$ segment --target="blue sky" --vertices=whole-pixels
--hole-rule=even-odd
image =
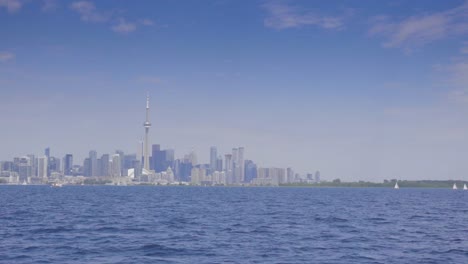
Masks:
[[[421,179],[468,179],[468,35],[468,2],[463,1],[168,1],[71,1],[0,0],[0,120],[2,124],[0,135],[0,161],[31,153],[39,155],[49,145],[53,154],[61,157],[66,153],[73,153],[79,162],[92,148],[101,153],[111,153],[118,149],[135,153],[143,134],[144,109],[146,91],[151,94],[152,116],[151,140],[165,148],[175,148],[178,158],[194,149],[201,161],[208,162],[209,146],[216,145],[222,154],[237,146],[245,146],[246,156],[262,166],[292,167],[301,173],[319,170],[326,179],[340,178],[344,180]]]

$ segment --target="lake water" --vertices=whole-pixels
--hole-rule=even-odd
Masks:
[[[52,188],[45,186],[0,186],[0,263],[285,263],[468,263],[468,191],[440,189],[323,188],[249,188],[157,187],[65,186],[61,188]]]

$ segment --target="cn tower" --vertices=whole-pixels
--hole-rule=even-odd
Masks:
[[[149,94],[147,95],[146,110],[146,122],[143,124],[145,129],[145,133],[144,152],[144,171],[145,169],[147,174],[149,171],[149,141],[148,137],[150,126],[151,128],[151,124],[149,121]]]

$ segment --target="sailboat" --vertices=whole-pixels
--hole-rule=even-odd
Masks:
[[[455,182],[452,189],[454,190],[457,190],[458,189],[456,183]]]
[[[463,189],[464,190],[468,190],[468,188],[466,184],[464,184]]]
[[[399,186],[397,182],[396,181],[394,188],[395,189],[399,189]]]

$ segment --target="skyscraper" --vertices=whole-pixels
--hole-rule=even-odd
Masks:
[[[217,170],[217,148],[213,146],[213,147],[210,148],[210,166],[211,172],[213,172]]]
[[[48,158],[45,156],[41,157],[38,157],[38,172],[37,176],[40,178],[47,178],[47,172]]]
[[[64,166],[63,164],[64,172],[63,170],[64,175],[69,176],[67,175],[72,175],[73,171],[73,158],[72,154],[66,154],[64,158]]]
[[[90,167],[90,175],[88,176],[98,176],[98,172],[97,157],[97,152],[95,150],[91,150],[89,153]]]
[[[238,150],[238,162],[240,169],[240,177],[239,182],[244,182],[245,180],[245,172],[244,149],[243,147],[239,147]]]
[[[109,169],[110,163],[110,158],[109,154],[103,154],[100,159],[101,164],[100,167],[100,176],[109,176],[109,175],[110,167]]]
[[[151,126],[151,124],[149,121],[149,95],[147,96],[146,111],[146,120],[144,124],[145,132],[144,152],[144,170],[146,170],[146,173],[149,172],[149,140],[148,136],[149,134],[149,130]]]
[[[111,172],[112,170],[111,176],[114,177],[120,177],[121,175],[121,167],[120,156],[119,154],[116,154],[112,155],[112,167]]]

